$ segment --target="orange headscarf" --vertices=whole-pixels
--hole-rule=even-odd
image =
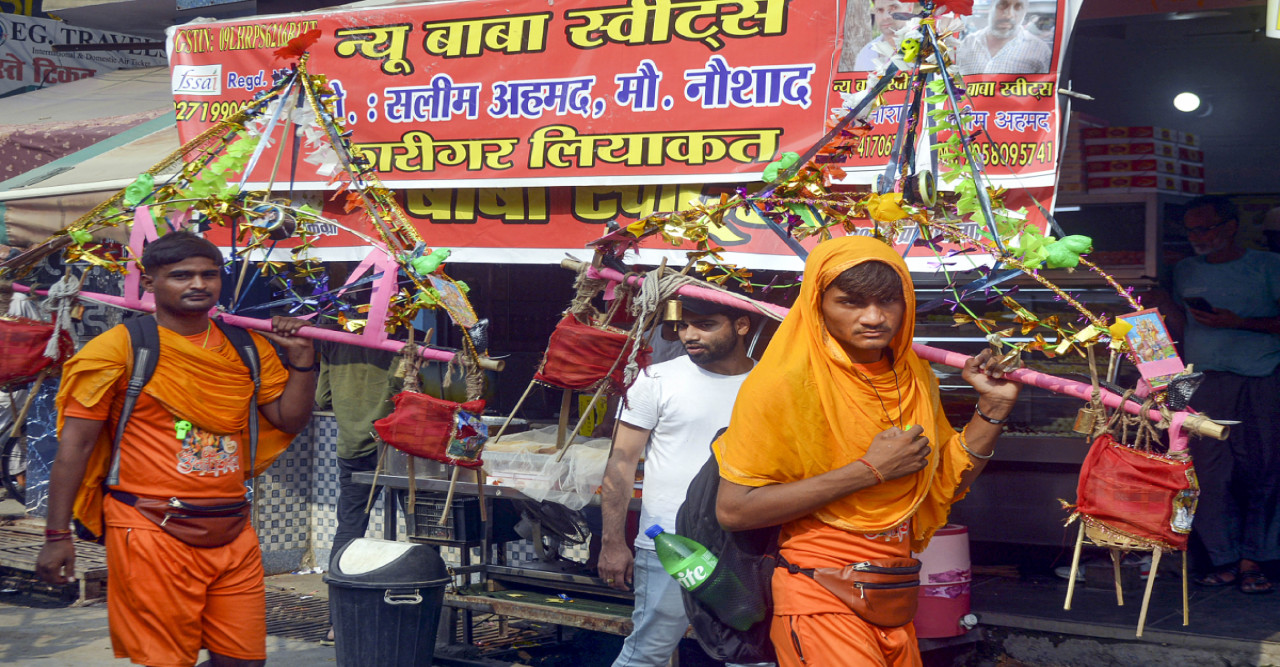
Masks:
[[[865,454],[874,436],[894,425],[922,425],[932,447],[926,467],[914,474],[875,485],[818,509],[813,515],[824,523],[851,532],[875,534],[911,521],[912,549],[921,550],[935,530],[944,524],[962,474],[970,465],[967,457],[951,455],[957,436],[940,407],[937,380],[929,366],[912,351],[915,304],[914,289],[906,264],[886,243],[867,237],[843,237],[819,244],[806,262],[805,277],[798,299],[779,328],[762,359],[744,383],[738,395],[729,429],[715,445],[723,479],[753,487],[806,479],[852,463]],[[827,332],[821,308],[823,292],[841,272],[868,260],[887,263],[900,275],[904,289],[905,315],[891,345],[893,357],[892,371],[873,376],[853,364],[838,342]]]

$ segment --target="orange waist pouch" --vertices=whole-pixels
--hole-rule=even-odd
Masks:
[[[921,562],[913,558],[883,558],[854,563],[838,568],[803,568],[787,562],[780,557],[779,564],[793,574],[805,574],[842,601],[858,616],[872,625],[889,628],[902,626],[911,622],[916,612],[918,602]]]

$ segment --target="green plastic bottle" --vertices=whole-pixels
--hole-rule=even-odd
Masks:
[[[724,623],[740,631],[745,631],[765,617],[767,610],[759,596],[747,590],[740,578],[728,568],[718,568],[719,559],[704,546],[686,537],[666,533],[660,525],[652,525],[644,534],[654,541],[656,553],[665,570],[709,609]]]
[[[709,579],[718,562],[717,558],[702,545],[690,539],[678,535],[665,533],[664,529],[657,524],[645,530],[645,535],[654,541],[656,553],[665,570],[678,581],[683,588],[692,592],[696,590]]]

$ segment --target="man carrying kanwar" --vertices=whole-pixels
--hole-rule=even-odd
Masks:
[[[958,434],[948,422],[940,404],[937,380],[930,367],[913,352],[915,291],[905,263],[886,243],[867,237],[845,237],[820,243],[807,260],[800,296],[739,393],[728,430],[714,445],[722,476],[716,514],[724,529],[734,531],[780,525],[780,553],[786,564],[774,571],[771,637],[781,666],[921,665],[911,618],[918,589],[858,587],[863,572],[910,572],[910,553],[923,551],[935,531],[946,524],[951,505],[962,497],[994,452],[996,439],[1017,398],[1020,386],[1002,378],[1003,370],[988,349],[966,363],[961,375],[979,394],[973,418]],[[854,608],[870,594],[877,602],[875,609]]]
[[[38,575],[50,583],[73,581],[75,555],[69,527],[72,515],[92,533],[105,536],[108,565],[108,616],[114,656],[150,666],[194,666],[202,646],[210,651],[212,666],[264,665],[266,638],[263,569],[258,537],[247,519],[253,507],[246,500],[246,481],[262,471],[310,421],[317,366],[311,341],[294,335],[306,322],[290,318],[274,318],[274,333],[252,334],[216,324],[208,317],[221,292],[222,255],[212,243],[192,233],[176,230],[147,245],[141,256],[143,289],[154,294],[159,341],[155,369],[129,414],[118,447],[118,465],[113,464],[113,444],[134,365],[148,350],[140,349],[135,360],[130,333],[122,324],[93,339],[65,365],[59,396],[59,447],[51,472],[46,542],[37,560]],[[259,369],[257,458],[251,461],[251,410],[255,389],[251,372],[234,340],[256,353]],[[279,344],[285,356],[283,363],[269,341]]]

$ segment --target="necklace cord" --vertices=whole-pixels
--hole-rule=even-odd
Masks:
[[[882,409],[884,415],[891,426],[897,426],[900,430],[904,430],[902,419],[902,400],[899,379],[896,373],[896,368],[891,366],[891,371],[894,378],[895,390],[897,394],[899,411],[899,417],[896,424],[888,411],[883,399],[871,379],[866,375],[855,368],[854,372],[868,384],[875,394]]]

